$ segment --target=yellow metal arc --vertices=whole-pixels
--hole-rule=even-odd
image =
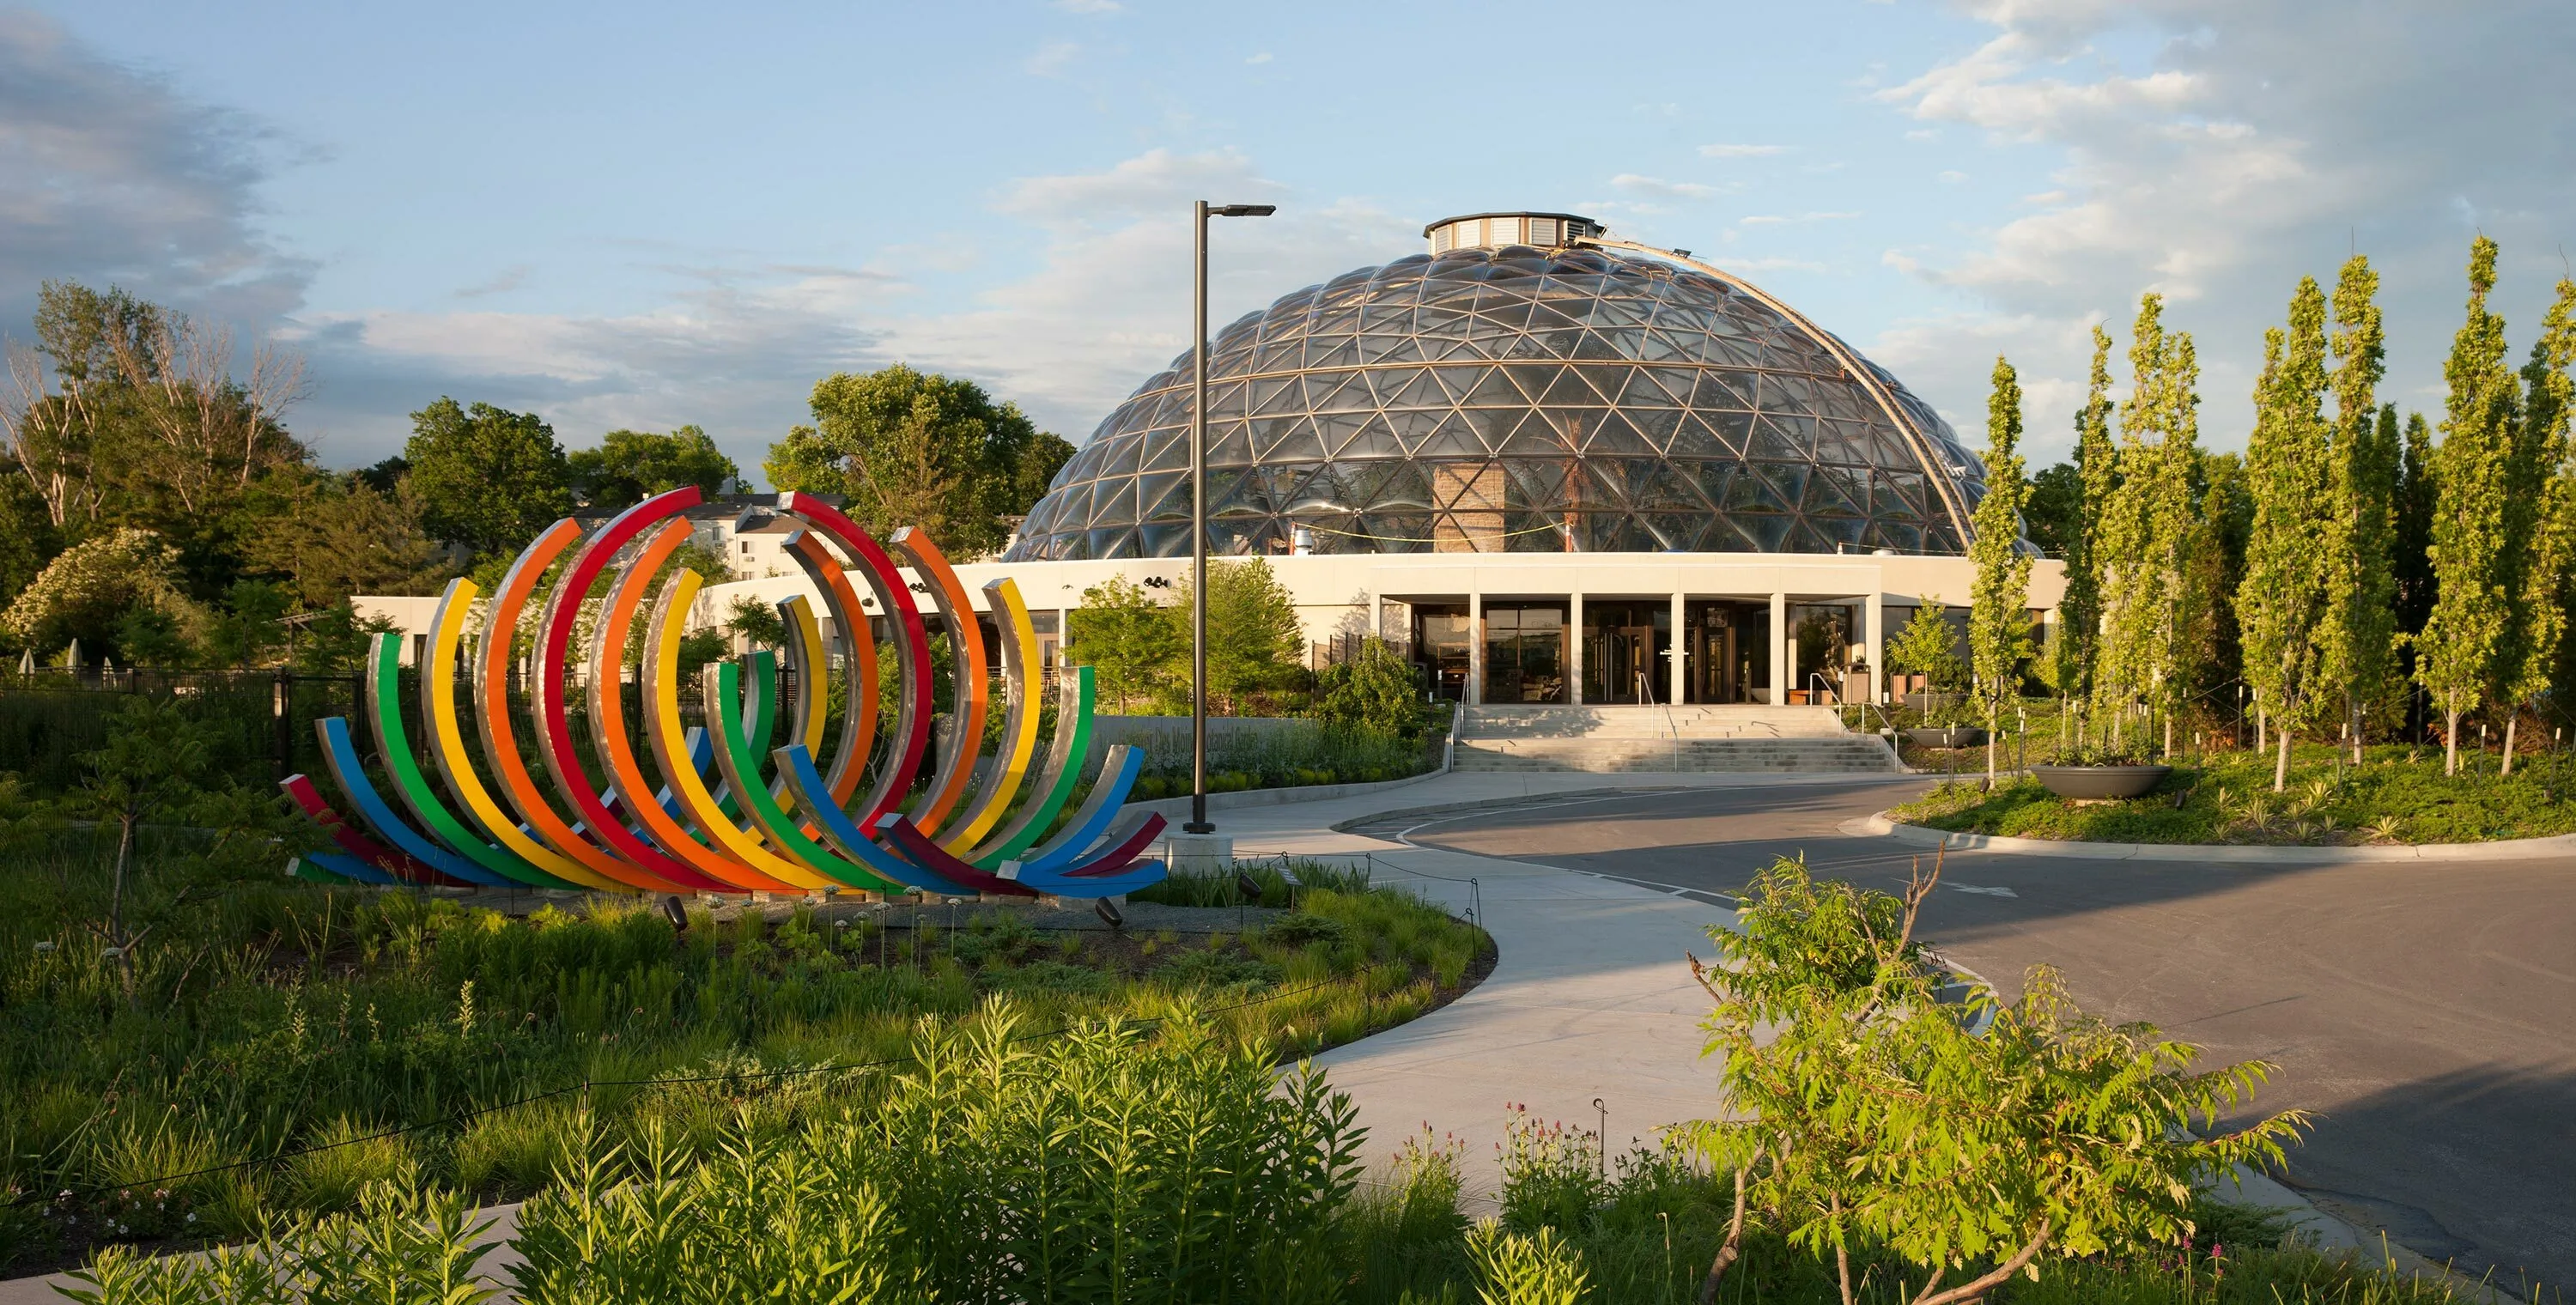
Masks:
[[[964,855],[1001,819],[1026,779],[1035,750],[1040,713],[1035,684],[1037,647],[1033,623],[1014,581],[1002,577],[984,585],[987,604],[1000,627],[1003,681],[1009,695],[1002,741],[991,778],[940,844],[951,852]]]
[[[661,803],[635,756],[626,723],[623,699],[624,655],[635,612],[656,571],[691,534],[684,520],[670,520],[648,533],[599,610],[588,656],[589,724],[596,753],[625,812],[665,854],[689,868],[732,887],[754,891],[788,890],[790,885],[699,842]],[[685,751],[678,768],[665,767],[666,777],[676,791],[680,772],[688,769]]]
[[[786,663],[796,676],[797,704],[796,719],[790,723],[790,743],[808,746],[809,752],[818,746],[827,725],[829,660],[819,624],[806,597],[798,593],[778,605],[781,617],[789,633]],[[756,750],[765,751],[769,740],[751,740]],[[786,786],[782,783],[771,791],[781,791]]]
[[[723,812],[716,797],[690,759],[679,703],[679,652],[688,613],[704,582],[695,571],[684,567],[673,575],[655,601],[643,668],[644,724],[655,759],[683,810],[723,853],[763,874],[811,890],[841,887],[838,881],[770,850],[759,835],[740,828]]]
[[[560,878],[603,890],[624,891],[627,886],[559,853],[521,828],[500,806],[474,770],[454,697],[454,669],[471,609],[481,590],[471,579],[452,580],[437,609],[425,657],[419,669],[424,731],[429,752],[445,786],[484,835],[529,863]]]

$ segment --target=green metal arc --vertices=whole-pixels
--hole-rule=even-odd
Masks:
[[[772,734],[779,697],[775,674],[760,674],[753,677],[748,714],[749,722],[742,735],[743,739],[765,747]],[[738,821],[745,816],[736,797],[730,770],[720,768],[727,781],[716,795],[719,812]],[[721,728],[725,721],[732,719],[732,713],[719,713],[719,719],[709,724]],[[725,749],[721,744],[716,750],[720,759]],[[771,654],[762,652],[754,655],[765,657]]]
[[[581,889],[585,887],[559,878],[484,840],[449,811],[429,784],[414,755],[400,711],[398,634],[379,633],[372,639],[370,673],[366,681],[366,706],[379,751],[397,796],[433,837],[481,866],[514,881],[536,888]]]
[[[741,668],[727,661],[705,667],[703,698],[713,716],[711,733],[717,741],[717,760],[732,793],[740,796],[751,820],[770,841],[792,859],[854,888],[895,893],[908,891],[861,866],[842,859],[807,836],[761,781],[757,758],[746,745],[738,708]],[[753,665],[759,700],[774,701],[775,658],[764,650],[747,658]]]
[[[1094,669],[1083,665],[1065,673],[1060,681],[1058,729],[1050,754],[1048,778],[1045,789],[984,847],[961,858],[980,869],[994,871],[1039,841],[1075,789],[1087,757],[1095,704]]]

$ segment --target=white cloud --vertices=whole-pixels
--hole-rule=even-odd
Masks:
[[[1610,186],[1630,193],[1671,200],[1702,200],[1721,193],[1721,188],[1705,184],[1673,181],[1632,173],[1623,173],[1610,178]]]
[[[454,291],[455,298],[470,299],[508,293],[524,285],[533,271],[532,265],[516,264],[503,270],[485,281]]]
[[[1079,42],[1059,39],[1047,42],[1023,61],[1023,69],[1031,75],[1042,76],[1056,76],[1064,72],[1082,53],[1083,47]]]
[[[1968,174],[1958,170],[1944,170],[1936,175],[1936,180],[1943,184],[1954,185],[1964,182],[1968,179]]]
[[[1736,158],[1773,156],[1788,153],[1792,147],[1772,144],[1734,144],[1723,143],[1703,145],[1697,150],[1701,156],[1711,158]]]
[[[1831,265],[1818,261],[1776,257],[1744,259],[1709,259],[1726,270],[1741,273],[1754,273],[1776,271],[1828,272],[1835,270]]]
[[[51,20],[27,11],[0,11],[0,324],[13,336],[25,330],[41,280],[69,278],[105,287],[110,281],[148,298],[239,323],[256,333],[301,302],[313,265],[276,249],[259,229],[256,188],[269,177],[280,144],[261,127],[228,111],[189,101],[163,80],[111,62],[67,35]]]
[[[1156,149],[1096,172],[1021,179],[995,199],[996,210],[1031,222],[1044,253],[1036,271],[950,311],[919,311],[907,281],[872,269],[789,267],[685,269],[689,280],[650,311],[603,317],[485,311],[356,313],[305,322],[296,336],[332,383],[334,404],[379,415],[325,455],[336,464],[370,461],[398,445],[401,430],[382,414],[407,411],[443,389],[543,413],[569,442],[621,425],[653,429],[698,421],[752,474],[767,444],[805,416],[802,399],[818,376],[903,362],[978,379],[1077,442],[1135,385],[1188,347],[1189,199],[1280,202],[1278,216],[1219,223],[1210,282],[1217,324],[1267,304],[1277,293],[1384,259],[1418,238],[1418,226],[1359,201],[1303,202],[1231,151],[1186,155]]]
[[[1951,246],[1905,253],[1914,274],[1958,292],[1978,309],[1957,320],[1889,331],[1879,349],[1888,365],[1981,380],[1995,347],[2008,347],[2034,395],[2081,376],[2089,353],[2082,324],[2101,316],[2124,328],[2143,290],[2169,295],[2168,324],[2196,333],[2203,362],[2204,440],[2216,447],[2241,446],[2262,327],[2277,320],[2299,275],[2327,278],[2355,245],[2381,270],[2390,341],[2388,397],[2416,406],[2438,405],[2440,360],[2458,321],[2466,243],[2480,226],[2506,247],[2501,301],[2520,351],[2560,266],[2555,251],[2576,208],[2576,134],[2568,131],[2561,84],[2576,55],[2576,28],[2554,0],[2522,0],[2434,13],[2388,0],[2336,5],[2313,0],[2250,7],[2217,0],[2150,0],[2142,5],[1995,0],[1971,8],[1999,31],[1979,47],[1878,95],[1920,123],[1977,127],[1997,152],[2041,148],[2055,163],[2052,190]],[[2033,431],[2054,436],[2065,424],[2033,399]],[[1965,407],[1966,392],[1934,400]],[[1973,339],[1982,358],[1959,353]]]
[[[1256,176],[1249,158],[1230,150],[1185,155],[1158,148],[1120,162],[1104,172],[1027,178],[1011,185],[996,206],[1002,211],[1052,226],[1129,220],[1148,213],[1186,217],[1190,202],[1204,198],[1216,202],[1259,202],[1280,192],[1279,184]]]
[[[1271,52],[1263,51],[1254,54],[1246,58],[1245,63],[1249,65],[1264,65],[1273,62],[1273,56]]]
[[[1105,16],[1123,12],[1125,6],[1117,0],[1054,0],[1054,7],[1064,12],[1086,16]]]
[[[1739,218],[1739,226],[1800,225],[1832,221],[1857,219],[1861,214],[1854,211],[1824,211],[1790,215],[1752,215]]]

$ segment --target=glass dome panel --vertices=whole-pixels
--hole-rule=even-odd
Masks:
[[[1984,490],[1981,467],[1936,413],[1882,368],[1740,285],[1645,255],[1588,247],[1510,246],[1411,256],[1294,292],[1222,330],[1210,347],[1209,498],[1213,552],[1285,553],[1294,527],[1310,527],[1316,552],[1833,551],[1964,552],[1971,511]],[[1187,549],[1190,358],[1184,353],[1110,413],[1028,516],[1010,560],[1182,555]]]

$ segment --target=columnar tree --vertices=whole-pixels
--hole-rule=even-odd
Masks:
[[[2379,277],[2358,254],[2344,264],[2333,296],[2335,369],[2331,383],[2336,402],[2333,442],[2333,500],[2334,546],[2323,662],[2325,680],[2343,691],[2346,729],[2355,762],[2359,761],[2370,710],[2386,699],[2391,685],[2396,633],[2395,510],[2401,455],[2394,415],[2377,408],[2375,388],[2385,371],[2381,314],[2374,301]]]
[[[2093,329],[2094,352],[2086,402],[2077,415],[2076,465],[2082,481],[2077,527],[2070,535],[2065,557],[2066,585],[2059,609],[2056,679],[2060,692],[2071,700],[2082,700],[2093,688],[2102,614],[2102,552],[2098,546],[2099,522],[2118,484],[2117,455],[2110,432],[2109,360],[2113,339],[2098,323]]]
[[[2287,333],[2277,327],[2266,332],[2264,368],[2255,395],[2257,417],[2247,452],[2247,471],[2256,511],[2238,598],[2246,674],[2279,728],[2274,791],[2285,789],[2294,733],[2320,713],[2325,701],[2322,659],[2331,609],[2332,545],[2337,534],[2332,461],[2321,404],[2326,385],[2325,299],[2314,278],[2302,278],[2291,304]]]
[[[2477,708],[2489,687],[2507,623],[2507,595],[2501,579],[2518,400],[2513,372],[2506,365],[2505,323],[2486,306],[2495,279],[2496,243],[2481,235],[2473,242],[2466,316],[2445,366],[2447,389],[2442,441],[2433,457],[2436,496],[2428,550],[2438,590],[2419,645],[2416,677],[2445,718],[2445,775],[2456,773],[2459,722]]]
[[[2143,296],[2130,355],[2134,371],[2133,394],[2123,409],[2118,485],[2102,517],[2103,534],[2096,547],[2104,563],[2103,636],[2097,663],[2096,709],[2113,717],[2115,746],[2123,736],[2125,712],[2142,705],[2165,714],[2166,746],[2170,750],[2170,710],[2188,677],[2183,673],[2185,578],[2192,543],[2191,488],[2199,457],[2196,441],[2197,358],[2189,333],[2166,334],[2161,321],[2161,295]]]
[[[2494,676],[2494,696],[2507,712],[2502,773],[2510,774],[2520,707],[2550,686],[2565,628],[2564,600],[2571,547],[2571,486],[2567,464],[2571,357],[2576,355],[2576,280],[2562,279],[2522,377],[2524,385],[2523,411],[2513,448],[2503,556],[2507,619]]]
[[[1992,375],[1987,446],[1983,458],[1987,489],[1974,514],[1970,556],[1974,566],[1970,619],[1970,641],[1976,690],[1986,711],[1988,786],[1996,781],[1996,731],[2001,705],[2008,696],[2017,697],[2022,664],[2029,654],[2028,584],[2032,560],[2020,547],[2019,515],[2027,492],[2018,444],[2022,431],[2021,392],[2013,367],[2000,355]]]

